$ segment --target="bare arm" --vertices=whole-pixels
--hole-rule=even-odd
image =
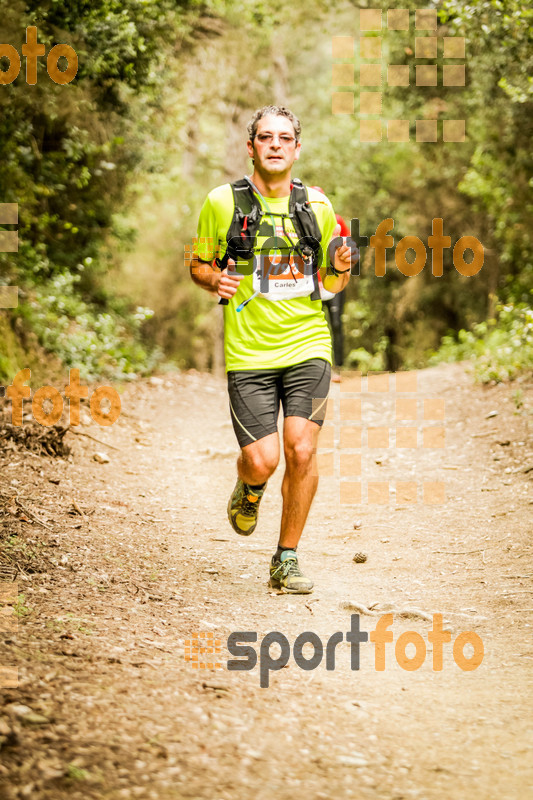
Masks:
[[[347,244],[343,244],[335,249],[334,262],[333,266],[338,272],[343,274],[338,275],[332,274],[328,274],[325,266],[322,267],[322,279],[324,288],[333,293],[338,293],[344,289],[348,283],[350,277],[352,264],[358,263],[359,255],[357,248],[354,249]],[[340,225],[338,225],[333,232],[333,239],[337,237],[340,232]],[[328,250],[328,260],[329,258],[329,248]]]
[[[223,298],[230,299],[235,294],[244,275],[232,272],[228,276],[227,269],[220,271],[212,267],[211,263],[203,261],[197,257],[193,256],[190,269],[191,277],[195,284],[212,294]],[[228,259],[228,266],[232,268],[236,265],[232,259]]]
[[[193,256],[190,267],[190,271],[191,277],[194,283],[214,295],[218,294],[218,287],[220,282],[221,274],[219,270],[213,268],[211,264],[202,260],[195,256]]]
[[[350,270],[345,274],[337,277],[332,274],[323,276],[323,285],[326,290],[333,293],[338,293],[342,291],[347,285],[349,281],[350,275]]]

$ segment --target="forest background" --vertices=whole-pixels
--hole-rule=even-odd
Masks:
[[[461,236],[476,236],[485,248],[485,262],[479,274],[465,278],[453,266],[451,248],[445,254],[443,277],[432,276],[430,250],[426,266],[417,277],[404,277],[395,266],[391,249],[385,278],[374,275],[373,250],[365,248],[359,276],[350,281],[345,317],[347,365],[365,370],[416,368],[444,359],[473,358],[478,379],[487,381],[511,379],[533,368],[533,152],[533,8],[518,0],[369,3],[261,0],[75,0],[38,2],[14,0],[3,9],[0,40],[21,51],[27,26],[35,25],[47,52],[57,42],[69,43],[78,53],[79,70],[71,84],[58,86],[47,75],[45,58],[40,58],[36,85],[27,85],[24,64],[14,83],[0,86],[0,202],[19,204],[18,227],[19,252],[0,254],[0,284],[20,287],[18,307],[0,309],[0,381],[10,380],[19,369],[30,366],[35,380],[77,366],[83,379],[129,380],[166,365],[220,371],[220,308],[191,282],[184,252],[194,238],[199,210],[208,190],[251,169],[245,150],[246,124],[254,110],[266,103],[288,104],[303,122],[302,151],[296,174],[307,184],[323,186],[338,214],[360,220],[361,233],[370,237],[383,218],[394,218],[394,240],[413,234],[427,243],[433,218],[442,218],[453,245]],[[355,36],[355,80],[359,67],[359,12],[363,8],[383,9],[383,30],[363,33],[382,40],[382,65],[410,65],[411,86],[383,88],[382,119],[410,119],[410,142],[361,143],[359,139],[359,86],[332,87],[332,36]],[[425,7],[438,10],[438,87],[415,86],[414,66],[436,62],[415,57],[415,37],[433,34],[415,30],[414,11]],[[466,86],[443,87],[441,66],[458,62],[442,58],[443,36],[465,37]],[[438,119],[439,142],[416,142],[415,122],[421,119]],[[332,91],[355,91],[355,113],[332,114]],[[466,119],[466,141],[443,142],[443,119]],[[386,10],[410,9],[410,30],[388,30]]]

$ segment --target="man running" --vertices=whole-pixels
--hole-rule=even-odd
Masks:
[[[260,503],[268,481],[279,463],[280,447],[277,425],[280,401],[284,412],[283,443],[286,465],[282,486],[283,502],[279,543],[270,565],[270,585],[291,593],[310,593],[314,583],[301,572],[296,551],[318,483],[311,465],[324,415],[331,374],[331,339],[318,292],[318,264],[325,289],[339,293],[348,283],[351,266],[359,257],[340,238],[327,250],[332,237],[338,233],[334,212],[327,197],[290,179],[293,165],[300,155],[300,121],[285,107],[267,106],[257,111],[248,125],[247,149],[255,168],[252,175],[234,184],[221,185],[210,192],[200,212],[197,242],[190,272],[195,283],[223,300],[224,307],[224,344],[231,417],[241,451],[237,463],[238,479],[228,505],[228,520],[238,534],[249,536],[256,528]],[[216,256],[220,270],[212,266]],[[314,229],[316,236],[305,235]]]

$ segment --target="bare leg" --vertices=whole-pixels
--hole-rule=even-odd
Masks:
[[[257,485],[265,483],[275,470],[279,461],[280,451],[279,437],[277,432],[266,436],[242,448],[237,463],[237,467],[239,476],[246,484]]]
[[[285,548],[296,547],[300,539],[318,484],[318,477],[312,473],[313,452],[316,448],[320,426],[316,423],[301,417],[289,416],[285,418],[284,429],[284,448],[286,463],[286,468],[282,485],[283,506],[279,544]]]

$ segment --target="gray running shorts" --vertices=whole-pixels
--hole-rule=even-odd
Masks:
[[[322,426],[326,410],[326,402],[330,386],[331,366],[325,359],[314,358],[286,368],[233,371],[227,373],[231,417],[236,436],[241,448],[276,431],[281,400],[284,416],[299,416],[313,421]]]

